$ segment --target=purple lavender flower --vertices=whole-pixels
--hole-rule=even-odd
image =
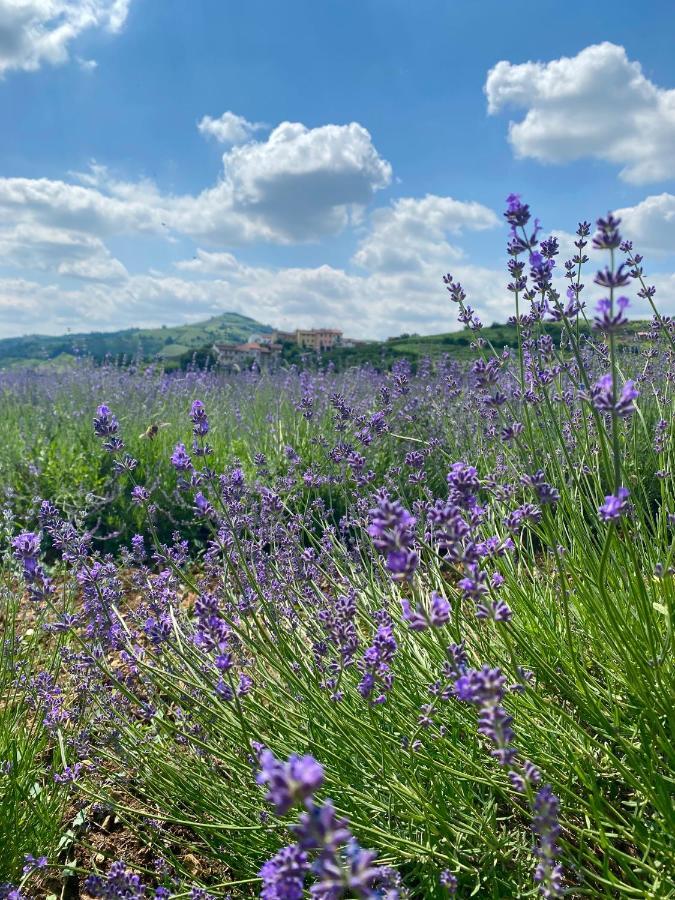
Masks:
[[[22,895],[19,889],[10,884],[5,882],[6,883],[0,883],[0,900],[24,900],[24,895]]]
[[[407,621],[410,629],[414,631],[423,631],[431,627],[437,628],[447,623],[450,617],[451,607],[449,601],[437,592],[432,592],[429,605],[419,604],[414,611],[409,601],[405,599],[401,601],[403,618]]]
[[[41,536],[33,532],[23,532],[14,538],[11,543],[14,557],[22,563],[24,578],[28,587],[29,596],[32,601],[39,601],[45,599],[53,593],[53,583],[38,560],[41,541]]]
[[[40,549],[41,539],[39,535],[32,532],[23,532],[13,539],[11,543],[15,558],[21,561],[24,567],[24,572],[34,572],[37,565],[37,559]]]
[[[469,508],[474,506],[476,502],[475,496],[480,484],[478,477],[476,468],[461,461],[453,464],[450,471],[447,476],[450,500],[457,505],[465,508]]]
[[[619,231],[620,219],[614,217],[610,211],[606,219],[600,218],[596,221],[597,230],[592,242],[595,249],[615,249],[619,247],[622,241]]]
[[[363,849],[354,838],[351,838],[344,848],[335,854],[320,856],[315,867],[318,877],[317,883],[310,888],[310,895],[318,900],[340,900],[345,897],[365,898],[374,900],[379,896],[372,888],[382,873],[382,869],[372,865],[376,857],[375,852]]]
[[[320,805],[310,805],[309,809],[301,814],[297,825],[291,829],[297,836],[300,847],[305,850],[321,848],[325,852],[333,853],[348,841],[351,836],[346,819],[337,817],[334,807],[329,798]]]
[[[607,495],[604,502],[599,508],[599,515],[603,522],[615,521],[622,517],[627,511],[629,506],[629,490],[624,487],[620,487],[615,495]]]
[[[588,397],[597,411],[603,413],[610,413],[614,411],[620,417],[629,417],[635,411],[634,401],[640,394],[634,386],[634,381],[629,379],[624,384],[618,397],[614,401],[614,391],[612,375],[608,372],[598,380],[591,388]]]
[[[370,510],[370,524],[367,530],[376,548],[386,554],[386,565],[396,580],[411,580],[419,562],[418,554],[413,548],[416,519],[396,501],[392,501],[384,490],[376,494],[376,506]]]
[[[256,779],[259,784],[265,784],[270,786],[265,799],[274,806],[277,815],[285,815],[295,804],[307,801],[322,784],[324,777],[323,767],[310,755],[301,756],[293,755],[285,762],[278,760],[270,750],[266,749],[259,754],[261,770]]]
[[[263,882],[263,886],[260,894],[261,900],[301,900],[304,894],[304,882],[309,870],[309,864],[306,853],[297,845],[291,845],[282,848],[275,856],[264,864],[259,873]]]
[[[535,252],[530,254],[530,276],[536,289],[541,292],[545,292],[550,288],[552,281],[552,276],[555,263],[552,258],[548,258],[541,253]]]
[[[109,438],[118,433],[119,429],[119,424],[117,419],[106,404],[102,404],[97,408],[93,423],[94,431],[97,436],[103,438]]]
[[[485,598],[476,603],[476,617],[480,619],[490,619],[496,622],[503,622],[510,621],[512,617],[512,612],[509,606],[503,599],[498,597],[487,600]]]
[[[619,268],[613,271],[607,267],[597,272],[593,281],[600,286],[612,290],[627,286],[630,282],[632,276],[629,271],[625,271],[626,264],[622,263]]]
[[[456,893],[458,884],[456,876],[447,869],[442,871],[439,878],[440,883],[450,895],[454,895]]]
[[[530,218],[529,206],[522,203],[519,194],[512,193],[507,196],[507,209],[504,215],[510,225],[516,227],[522,227],[527,224]]]
[[[132,502],[137,505],[141,505],[148,501],[150,496],[148,490],[144,487],[140,485],[137,485],[132,488],[131,494]]]
[[[471,669],[457,678],[454,685],[454,692],[461,701],[479,705],[486,703],[499,702],[503,696],[506,682],[506,678],[502,674],[499,668],[491,669],[485,665],[481,670]]]
[[[562,896],[563,891],[562,884],[563,871],[561,865],[555,861],[561,852],[557,842],[560,833],[559,816],[559,802],[550,785],[544,785],[536,795],[533,807],[533,815],[532,828],[536,838],[534,854],[538,861],[533,879],[538,883],[541,895],[546,898],[556,898]]]
[[[594,319],[594,327],[599,330],[608,333],[614,332],[627,323],[628,319],[624,314],[630,303],[629,299],[625,296],[621,296],[616,299],[615,307],[609,298],[604,298],[598,301],[596,308],[596,315]]]
[[[91,875],[85,881],[85,888],[88,894],[95,898],[101,898],[101,900],[143,900],[146,896],[146,888],[139,876],[128,869],[123,861],[118,861],[113,863],[106,876]]]
[[[191,405],[190,418],[193,424],[193,433],[195,437],[204,437],[209,431],[209,424],[205,408],[203,402],[199,400],[195,400]]]
[[[504,521],[505,526],[511,531],[517,531],[522,528],[528,522],[536,524],[541,521],[542,513],[540,508],[534,504],[526,503],[510,512],[505,518]]]
[[[526,759],[523,763],[520,772],[512,771],[509,772],[509,777],[516,791],[524,794],[528,786],[532,786],[541,781],[541,775],[538,769],[531,761]]]
[[[553,487],[546,481],[546,477],[544,471],[540,469],[532,475],[526,475],[521,478],[521,483],[530,487],[536,492],[537,498],[540,504],[545,505],[554,505],[559,501],[560,495],[557,489]]]
[[[81,763],[77,762],[72,766],[66,766],[61,773],[54,773],[53,779],[56,783],[69,784],[75,783],[79,777],[83,767]]]
[[[514,735],[511,728],[512,718],[500,705],[505,692],[506,678],[498,668],[492,669],[485,665],[481,670],[468,670],[457,678],[454,684],[454,692],[459,700],[473,704],[479,708],[479,724],[478,731],[489,739],[494,747],[490,754],[503,766],[509,766],[515,759],[516,751],[511,745]]]
[[[192,461],[183,443],[178,443],[174,449],[170,459],[171,463],[178,472],[184,472],[189,471],[192,467]]]
[[[45,868],[48,863],[48,858],[44,855],[37,857],[29,853],[24,855],[24,865],[22,871],[24,875],[27,875],[38,869]]]
[[[298,843],[284,847],[262,867],[259,874],[264,884],[260,895],[263,900],[299,900],[304,894],[304,881],[310,870],[310,863],[307,851],[318,851],[311,870],[317,879],[310,889],[310,895],[318,900],[340,900],[344,897],[358,897],[373,900],[377,897],[396,899],[401,896],[397,889],[401,877],[392,869],[373,865],[375,853],[361,848],[352,836],[346,821],[338,818],[330,799],[317,807],[312,798],[316,777],[311,776],[306,782],[305,802],[306,810],[292,830],[298,836]],[[263,780],[279,789],[271,790],[267,797],[272,800],[279,815],[291,808],[288,802],[289,771],[280,772],[279,767],[289,769],[294,760],[302,763],[303,767],[322,772],[320,765],[310,757],[290,757],[288,764],[279,763],[268,751],[262,750],[260,757],[263,764]],[[276,801],[271,796],[273,792],[278,795]]]
[[[357,687],[360,694],[366,699],[371,696],[376,686],[380,686],[384,690],[372,702],[383,703],[386,699],[386,692],[392,687],[394,676],[390,665],[398,648],[390,622],[382,622],[378,627],[374,637],[372,645],[367,648],[360,663],[363,674],[362,678]]]

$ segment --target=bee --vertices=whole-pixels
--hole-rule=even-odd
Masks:
[[[139,439],[146,439],[151,440],[155,438],[161,429],[168,427],[170,423],[166,422],[162,423],[154,422],[156,423],[151,423],[145,431],[145,432],[139,435]]]

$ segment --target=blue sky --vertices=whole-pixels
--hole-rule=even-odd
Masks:
[[[439,278],[447,270],[464,280],[470,299],[487,321],[504,320],[511,312],[505,286],[502,211],[505,194],[520,191],[548,230],[570,233],[580,218],[591,219],[610,208],[623,210],[626,233],[646,251],[664,312],[675,313],[675,3],[661,2],[601,4],[451,0],[245,0],[0,0],[0,276],[0,335],[176,323],[235,309],[274,325],[340,325],[356,337],[381,337],[406,331],[433,332],[456,326]]]

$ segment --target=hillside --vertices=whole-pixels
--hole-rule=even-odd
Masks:
[[[265,334],[271,331],[270,327],[246,316],[235,313],[224,313],[207,320],[192,324],[148,329],[134,328],[110,332],[95,332],[50,336],[32,335],[0,340],[0,368],[21,365],[43,365],[50,362],[56,365],[67,365],[77,356],[89,356],[99,362],[107,357],[116,359],[140,356],[146,360],[161,359],[170,364],[189,352],[211,345],[218,341],[244,342],[253,334]]]
[[[254,334],[265,335],[272,331],[271,327],[237,313],[225,313],[207,320],[193,324],[151,329],[134,328],[112,332],[97,332],[52,336],[34,335],[0,340],[0,369],[19,366],[57,367],[70,366],[77,356],[88,356],[99,362],[106,358],[117,360],[140,358],[146,361],[161,360],[167,369],[185,368],[194,358],[199,366],[209,361],[211,348],[215,342],[245,342]],[[465,330],[432,335],[405,334],[382,341],[369,341],[353,346],[340,346],[317,357],[293,344],[283,344],[282,365],[319,362],[323,365],[330,361],[338,370],[367,363],[379,369],[389,368],[396,359],[407,358],[414,366],[425,357],[436,358],[446,353],[456,360],[466,360],[475,357],[475,333]],[[499,351],[506,345],[516,348],[517,338],[515,327],[504,324],[494,324],[483,329],[481,335]],[[619,338],[621,347],[636,346],[637,333],[649,327],[645,321],[632,321],[624,327]],[[548,323],[543,328],[556,340],[560,335],[560,325]]]
[[[472,345],[478,335],[467,329],[458,331],[433,335],[406,334],[383,341],[372,341],[352,347],[339,347],[322,355],[322,363],[330,361],[339,369],[368,363],[379,369],[389,368],[396,359],[407,358],[414,366],[424,358],[434,359],[446,354],[459,361],[473,359],[477,353]],[[493,324],[482,329],[480,335],[499,352],[506,345],[517,349],[517,332],[515,327],[507,324]],[[620,350],[635,349],[639,342],[638,333],[648,329],[650,323],[640,320],[634,320],[625,325],[617,338]],[[560,338],[561,326],[555,323],[545,323],[544,329],[555,341]],[[301,352],[297,347],[285,348],[285,357],[290,361],[299,361]],[[581,323],[580,332],[590,333],[589,327]]]

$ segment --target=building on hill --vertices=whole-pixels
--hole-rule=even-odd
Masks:
[[[254,341],[250,341],[241,344],[227,343],[216,343],[213,348],[218,365],[237,372],[243,368],[249,368],[254,364],[261,370],[267,370],[275,367],[280,357],[281,346],[275,343],[265,344]]]
[[[271,332],[270,338],[273,343],[296,343],[296,332],[291,332],[279,330]]]
[[[277,331],[273,332],[271,336],[272,341],[276,343],[293,343],[301,348],[313,350],[317,352],[329,350],[343,343],[343,333],[340,329],[324,328],[316,329],[297,329],[293,332]]]
[[[318,329],[296,329],[296,342],[302,348],[311,349],[317,352],[331,349],[341,343],[343,335],[342,331],[337,329],[323,328]]]

